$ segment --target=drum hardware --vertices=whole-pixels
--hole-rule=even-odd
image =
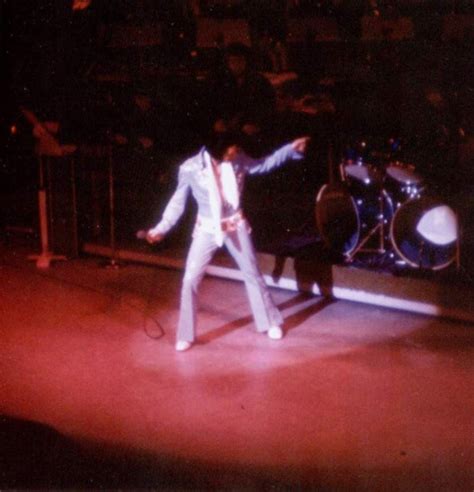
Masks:
[[[342,182],[339,187],[335,188],[325,184],[318,194],[316,204],[316,218],[321,235],[327,247],[343,255],[346,261],[352,262],[359,253],[373,253],[377,255],[390,254],[385,258],[398,265],[405,265],[414,268],[437,271],[445,268],[454,263],[460,269],[460,239],[457,216],[451,208],[428,196],[410,199],[397,208],[395,214],[391,216],[391,202],[385,190],[381,190],[378,206],[378,214],[375,218],[368,201],[356,202]],[[367,248],[367,242],[377,237],[377,244],[372,248]],[[364,234],[364,226],[371,220],[376,221]]]
[[[351,252],[346,255],[347,261],[353,261],[355,255],[361,252],[368,253],[374,253],[383,254],[387,252],[385,244],[386,240],[386,226],[388,221],[385,215],[383,190],[381,189],[378,199],[379,205],[378,214],[376,218],[377,222],[366,234],[364,238],[360,239],[356,248]],[[378,245],[376,248],[367,248],[363,247],[374,237],[377,237]],[[363,201],[359,201],[358,204],[362,205]]]
[[[411,164],[398,161],[392,161],[387,166],[385,170],[384,187],[391,195],[396,208],[400,207],[405,201],[415,198],[419,198],[424,188],[422,177],[415,171],[415,166]]]
[[[348,262],[352,262],[358,253],[373,253],[386,256],[392,263],[421,269],[438,270],[445,268],[453,263],[459,268],[460,248],[458,221],[456,213],[448,206],[433,198],[424,195],[425,188],[422,177],[416,173],[413,165],[398,161],[393,161],[383,166],[383,173],[374,165],[364,164],[363,160],[352,161],[342,160],[339,166],[341,182],[334,184],[333,180],[319,190],[316,201],[316,220],[321,236],[327,247],[343,255]],[[369,242],[376,239],[377,243],[372,247],[367,247]],[[330,179],[332,171],[330,165]]]
[[[393,215],[392,204],[389,196],[382,187],[383,183],[383,178],[381,172],[376,166],[359,162],[356,164],[346,164],[343,162],[340,167],[341,175],[344,181],[347,183],[349,190],[355,197],[356,212],[360,220],[357,241],[352,249],[344,253],[346,257],[347,261],[353,261],[355,255],[362,252],[367,253],[377,253],[382,254],[387,251],[385,244],[387,236],[386,229],[388,222],[388,218]],[[377,238],[377,246],[370,248],[366,247],[367,243],[373,238]]]
[[[327,247],[345,256],[348,261],[352,261],[355,255],[360,252],[386,253],[387,227],[389,219],[393,214],[391,199],[382,187],[383,180],[380,172],[375,166],[363,164],[361,160],[356,164],[343,160],[339,167],[341,180],[335,185],[333,175],[332,162],[329,166],[330,183],[323,186],[318,193],[316,201],[316,220],[320,234]],[[367,242],[376,237],[378,241],[376,248],[367,248]]]
[[[423,256],[425,249],[425,242],[426,241],[422,240],[420,242],[419,254],[418,261],[419,262],[418,266],[420,269],[423,268],[422,261]]]

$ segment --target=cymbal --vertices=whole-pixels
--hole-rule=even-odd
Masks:
[[[367,185],[372,184],[376,184],[381,182],[383,177],[383,171],[378,168],[371,165],[365,165],[349,164],[344,167],[344,172],[350,177],[354,178],[360,182],[362,182]]]

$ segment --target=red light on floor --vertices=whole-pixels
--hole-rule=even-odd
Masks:
[[[17,126],[15,125],[11,125],[10,130],[11,135],[16,135],[17,133]]]

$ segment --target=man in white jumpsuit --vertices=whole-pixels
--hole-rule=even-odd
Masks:
[[[177,188],[166,207],[159,223],[147,232],[147,240],[151,243],[161,241],[182,215],[190,191],[197,203],[198,209],[191,247],[188,254],[182,288],[180,312],[177,334],[176,351],[184,351],[191,347],[196,335],[197,294],[199,285],[216,250],[224,245],[237,263],[243,275],[257,331],[266,332],[271,339],[281,339],[284,335],[281,327],[283,320],[281,314],[274,304],[258,266],[248,224],[240,207],[240,199],[246,174],[266,174],[288,161],[302,158],[309,139],[305,137],[283,146],[270,155],[260,159],[252,159],[241,150],[232,136],[225,134],[216,137],[196,155],[188,159],[180,166]]]

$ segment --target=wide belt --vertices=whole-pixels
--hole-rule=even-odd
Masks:
[[[223,232],[231,232],[235,231],[242,222],[244,219],[243,213],[240,209],[239,211],[232,215],[232,216],[221,219],[221,228]]]
[[[224,232],[231,232],[235,231],[244,219],[243,211],[239,210],[231,216],[221,219],[220,223],[221,231]],[[215,221],[211,218],[203,217],[198,214],[196,221],[196,225],[201,228],[207,232],[214,233],[215,231]]]

